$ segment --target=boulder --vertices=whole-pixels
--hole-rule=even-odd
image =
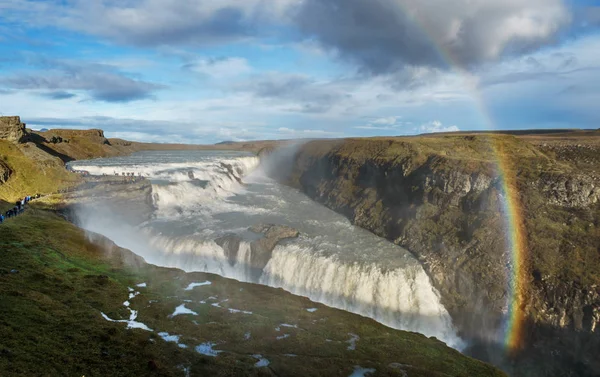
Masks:
[[[277,245],[282,241],[286,239],[295,238],[299,236],[299,231],[287,226],[268,224],[260,224],[249,228],[250,231],[264,235],[264,237],[251,243],[251,263],[253,268],[261,271],[265,267],[272,255],[272,252]]]
[[[0,139],[3,139],[18,143],[24,140],[27,135],[26,126],[24,123],[22,123],[19,116],[2,116],[0,119]]]
[[[236,264],[237,256],[239,250],[240,242],[242,241],[241,237],[231,233],[229,233],[217,239],[215,239],[215,243],[222,247],[226,255],[231,266],[233,266]]]

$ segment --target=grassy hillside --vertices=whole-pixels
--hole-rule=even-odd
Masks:
[[[48,154],[32,143],[24,144],[14,144],[4,140],[0,140],[0,157],[3,163],[10,168],[11,172],[9,179],[5,182],[0,184],[0,200],[13,201],[26,195],[33,195],[37,193],[43,194],[57,191],[59,189],[70,186],[77,183],[79,178],[74,174],[67,172],[61,160]]]
[[[119,376],[155,375],[160,376],[230,376],[235,375],[276,376],[348,376],[359,366],[376,370],[373,376],[472,376],[502,376],[501,372],[488,365],[464,356],[440,342],[422,335],[389,329],[369,319],[321,305],[276,289],[238,282],[203,273],[187,274],[179,270],[155,267],[98,236],[90,238],[85,232],[49,212],[35,209],[0,226],[0,376],[54,375]],[[126,329],[126,324],[107,321],[101,313],[115,320],[127,319],[131,314],[124,302],[139,313],[136,320],[154,330]],[[202,344],[213,344],[217,356],[202,355],[195,349]],[[180,335],[179,344],[164,341],[159,332]],[[170,317],[181,304],[195,313]],[[184,289],[192,282],[212,282],[188,291]],[[260,367],[258,355],[270,362],[268,366]]]

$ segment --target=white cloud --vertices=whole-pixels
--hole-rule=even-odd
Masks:
[[[197,73],[203,74],[218,79],[229,78],[238,76],[249,73],[253,70],[246,59],[238,57],[228,57],[230,58],[214,59],[206,58],[186,65],[185,68]]]
[[[457,132],[461,130],[458,127],[454,125],[450,126],[445,126],[439,121],[434,121],[420,125],[419,132],[424,133],[434,133],[453,132]]]

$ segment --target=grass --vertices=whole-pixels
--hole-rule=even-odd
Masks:
[[[192,376],[270,375],[349,376],[356,365],[375,369],[380,376],[402,376],[402,372],[389,364],[400,363],[410,376],[502,376],[501,372],[488,365],[467,357],[437,341],[418,334],[393,330],[366,318],[324,306],[273,288],[239,282],[204,273],[191,273],[149,265],[131,253],[98,236],[93,237],[49,211],[34,208],[0,226],[0,376],[58,375],[113,376],[138,376],[142,375],[181,376],[186,367]],[[142,282],[148,283],[146,288],[134,288],[141,293],[130,301],[132,309],[140,311],[137,319],[156,331],[126,329],[125,324],[106,321],[100,316],[101,311],[113,319],[126,319],[130,314],[123,304],[128,296],[128,288]],[[214,348],[223,351],[218,357],[204,356],[194,351],[194,347],[205,342],[215,342]],[[156,336],[159,331],[181,335],[180,342],[189,346],[185,350]],[[199,314],[170,317],[176,307],[182,304]],[[256,368],[254,354],[261,354],[271,362],[268,368]],[[349,333],[360,335],[355,351],[348,350]],[[184,291],[188,283],[209,280],[213,284]],[[230,313],[227,308],[250,311],[254,314]],[[280,327],[282,323],[295,324],[297,328]],[[289,334],[288,338],[277,340],[282,334]],[[319,308],[313,314],[306,308]],[[218,302],[221,307],[209,305]]]
[[[34,150],[35,146],[31,145],[17,145],[4,140],[0,140],[0,156],[13,172],[8,181],[0,185],[0,200],[13,201],[26,195],[34,195],[37,193],[43,194],[57,191],[59,189],[73,185],[77,183],[79,179],[78,175],[67,172],[62,163],[41,151]],[[28,153],[44,155],[44,159],[36,159],[31,156],[25,154],[21,148],[27,149]]]

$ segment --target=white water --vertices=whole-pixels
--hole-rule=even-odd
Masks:
[[[105,235],[142,256],[150,263],[193,271],[211,272],[234,279],[277,287],[328,305],[370,317],[391,327],[418,332],[441,339],[455,348],[461,348],[463,344],[456,334],[449,315],[439,301],[439,297],[419,263],[406,251],[351,224],[343,217],[312,201],[303,194],[275,182],[264,175],[257,157],[230,152],[146,152],[127,157],[86,161],[72,164],[75,169],[86,170],[93,174],[109,174],[131,172],[149,177],[153,183],[153,194],[157,210],[154,219],[137,228],[115,223],[108,214],[81,214],[84,227]],[[290,226],[299,230],[302,235],[297,239],[286,241],[275,248],[267,264],[258,275],[252,267],[250,242],[260,237],[246,229],[258,223],[270,223]],[[230,261],[225,252],[214,240],[228,233],[235,233],[244,239],[234,260]]]

